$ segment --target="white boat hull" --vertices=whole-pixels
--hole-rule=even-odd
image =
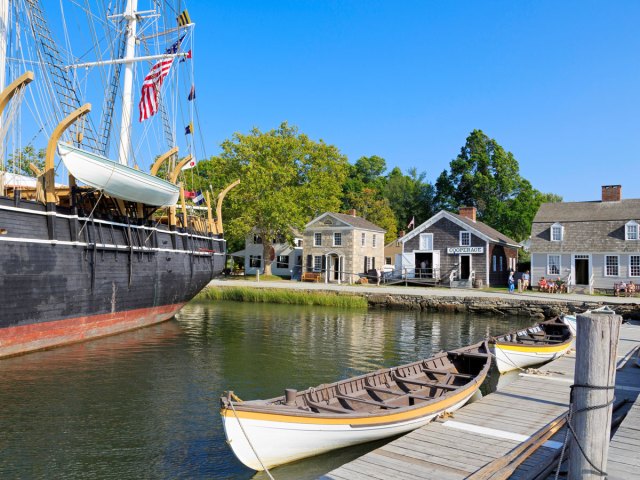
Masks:
[[[465,397],[453,405],[427,415],[403,421],[391,423],[372,422],[371,425],[331,424],[282,422],[245,418],[238,412],[244,433],[237,419],[229,409],[222,417],[227,441],[237,457],[243,464],[255,470],[261,470],[279,465],[332,450],[388,437],[408,432],[425,425],[444,412],[451,412],[460,408],[474,395],[478,388],[470,389]],[[257,452],[263,464],[257,459],[253,449]]]
[[[103,191],[116,198],[153,206],[168,206],[175,205],[179,196],[179,187],[162,179],[118,163],[96,154],[91,153],[65,143],[58,143],[58,152],[70,174],[82,183]]]
[[[546,347],[538,346],[526,347],[522,346],[498,345],[491,345],[492,352],[494,353],[497,367],[500,373],[504,373],[512,370],[525,368],[546,363],[565,354],[572,347],[572,342],[557,346],[550,346]]]
[[[573,315],[563,315],[562,319],[566,325],[570,328],[572,335],[575,337],[577,333],[577,317]]]

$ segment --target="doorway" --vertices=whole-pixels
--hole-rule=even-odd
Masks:
[[[589,259],[588,255],[576,255],[574,259],[575,281],[576,285],[589,285]]]
[[[471,255],[460,255],[460,280],[468,280],[470,276],[471,270]]]
[[[433,253],[415,252],[415,267],[416,271],[415,278],[432,278],[433,274]]]
[[[338,281],[340,278],[340,264],[339,257],[335,255],[333,263],[333,280]]]

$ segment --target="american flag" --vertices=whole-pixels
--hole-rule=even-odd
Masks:
[[[140,122],[149,118],[157,112],[158,108],[158,95],[164,79],[169,72],[175,57],[170,58],[162,59],[153,66],[145,78],[143,84],[141,92],[141,99],[139,103]],[[184,36],[182,36],[172,45],[165,51],[165,54],[173,54],[177,53]]]

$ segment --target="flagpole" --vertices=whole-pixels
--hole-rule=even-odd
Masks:
[[[121,116],[121,127],[119,143],[119,152],[118,159],[120,164],[127,165],[131,142],[131,125],[133,102],[133,60],[135,56],[135,47],[137,23],[136,13],[137,5],[137,0],[127,0],[126,10],[124,16],[127,22],[126,34],[125,67],[123,85]]]

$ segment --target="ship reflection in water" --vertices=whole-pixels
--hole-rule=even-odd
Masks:
[[[0,424],[4,425],[0,442],[0,478],[207,478],[266,478],[240,465],[226,445],[218,410],[218,395],[231,388],[242,398],[266,398],[281,394],[285,387],[300,389],[429,356],[437,351],[474,343],[487,335],[500,333],[531,324],[530,320],[458,315],[423,314],[416,312],[353,311],[324,308],[245,304],[221,302],[213,304],[191,303],[172,321],[116,336],[0,361]],[[315,478],[385,442],[354,447],[276,468],[278,480]]]

